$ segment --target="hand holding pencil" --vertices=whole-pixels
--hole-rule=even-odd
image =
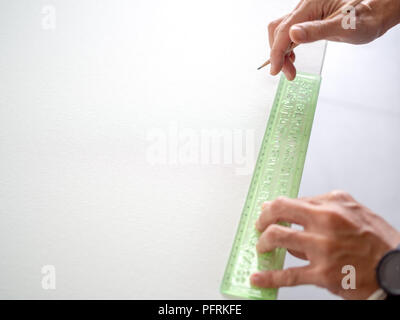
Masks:
[[[269,43],[271,48],[270,57],[259,69],[271,64],[270,74],[275,75],[282,70],[289,80],[294,80],[296,73],[294,64],[295,56],[292,50],[300,44],[312,42],[325,39],[326,40],[345,42],[355,44],[367,43],[379,37],[389,29],[400,22],[400,0],[353,0],[349,1],[339,0],[301,0],[292,12],[270,23],[268,27]],[[349,21],[352,17],[353,21]]]

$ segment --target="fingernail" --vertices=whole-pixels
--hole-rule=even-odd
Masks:
[[[280,70],[279,70],[275,64],[273,65],[272,65],[270,70],[270,74],[274,76],[278,74]]]
[[[252,273],[250,280],[253,285],[256,285],[260,280],[260,275],[257,273],[253,274]]]
[[[268,206],[270,202],[268,201],[264,202],[262,205],[262,209],[264,209]]]
[[[301,41],[305,41],[306,39],[306,31],[300,26],[296,26],[296,25],[291,27],[291,31],[294,36],[295,40]]]

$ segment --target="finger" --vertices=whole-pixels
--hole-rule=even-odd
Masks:
[[[291,51],[289,55],[289,58],[292,63],[294,63],[296,59],[296,55],[295,55],[294,51]]]
[[[284,248],[302,252],[306,252],[312,249],[315,245],[315,237],[311,234],[307,232],[292,229],[288,227],[277,225],[270,225],[262,234],[259,239],[256,246],[258,252],[263,253],[271,251],[277,248]]]
[[[291,41],[292,41],[298,44],[312,42],[324,39],[336,41],[340,40],[343,33],[343,29],[341,25],[342,18],[340,16],[327,20],[323,20],[304,22],[295,24],[291,26],[289,34]]]
[[[355,201],[355,199],[348,193],[342,190],[334,190],[324,195],[325,196],[327,200],[331,200],[347,202],[350,201]]]
[[[275,31],[276,29],[283,20],[287,18],[289,14],[287,14],[280,18],[273,21],[269,23],[268,27],[269,41],[270,47],[272,47],[274,41],[274,37]],[[294,10],[295,10],[300,7],[304,0],[300,0],[298,4],[296,6]]]
[[[331,198],[328,197],[330,197],[329,193],[324,193],[326,194],[319,194],[321,195],[302,197],[298,198],[298,199],[308,203],[316,207],[323,205],[323,204]]]
[[[355,201],[355,199],[348,193],[342,190],[333,190],[333,191],[323,194],[311,197],[307,197],[299,198],[300,199],[310,203],[317,204],[321,204],[325,201],[341,201],[346,202],[351,201]]]
[[[290,27],[294,24],[300,23],[308,20],[309,16],[307,4],[302,5],[295,10],[282,21],[275,31],[274,41],[272,47],[270,56],[271,64],[271,74],[276,75],[282,69],[284,62],[284,58],[289,47],[291,42],[290,36],[289,35]]]
[[[288,252],[295,257],[303,260],[308,260],[308,258],[305,253],[298,251],[293,250],[291,249],[287,249]]]
[[[305,227],[311,222],[314,215],[314,209],[312,205],[304,201],[297,199],[292,199],[284,197],[280,197],[275,200],[270,202],[265,202],[263,205],[263,210],[256,222],[256,226],[257,230],[261,232],[265,230],[269,225],[279,222],[284,222],[293,223],[301,225]]]
[[[304,201],[313,205],[317,205],[317,206],[322,204],[322,202],[323,198],[319,195],[318,196],[306,197],[300,197],[297,199]]]
[[[276,28],[280,25],[279,24],[289,15],[286,15],[269,23],[268,28],[269,43],[270,47],[272,47],[274,40],[274,36]]]
[[[252,285],[259,287],[266,288],[276,288],[294,286],[305,284],[316,284],[316,279],[314,271],[310,266],[302,266],[304,267],[287,268],[289,269],[280,270],[264,271],[258,272],[252,275],[250,280],[251,280]]]
[[[290,56],[286,56],[285,59],[282,70],[288,80],[291,81],[295,79],[296,75],[296,69],[292,61],[291,60]]]

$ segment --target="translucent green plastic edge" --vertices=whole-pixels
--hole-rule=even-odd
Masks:
[[[253,226],[260,213],[262,203],[280,196],[297,197],[300,184],[320,87],[321,77],[317,75],[298,73],[295,80],[289,82],[282,74],[279,83],[263,140],[238,228],[220,289],[221,293],[230,296],[251,299],[267,299],[272,300],[277,298],[277,289],[262,289],[251,286],[249,278],[251,274],[259,270],[267,270],[282,269],[283,267],[286,250],[280,248],[266,254],[258,255],[255,248],[259,235]]]

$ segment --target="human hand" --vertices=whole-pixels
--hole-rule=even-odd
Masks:
[[[270,23],[268,27],[269,38],[269,42],[271,49],[270,56],[271,66],[270,73],[275,76],[282,70],[289,80],[293,80],[296,74],[296,70],[294,64],[294,54],[286,54],[291,42],[298,44],[311,42],[324,39],[327,40],[358,44],[367,43],[381,36],[389,29],[400,22],[400,0],[366,0],[362,2],[355,7],[356,12],[355,29],[350,28],[346,29],[342,26],[343,14],[338,15],[332,19],[322,20],[328,17],[349,2],[344,0],[301,0],[295,9],[290,13]]]
[[[262,212],[256,224],[256,228],[262,233],[257,244],[257,252],[264,253],[277,248],[287,248],[289,252],[295,256],[309,261],[309,265],[281,270],[261,271],[252,275],[251,280],[252,284],[258,287],[273,288],[306,284],[313,284],[326,289],[346,299],[365,299],[378,289],[375,270],[378,263],[385,253],[399,245],[400,241],[400,233],[380,217],[356,201],[348,194],[342,191],[335,191],[328,194],[314,197],[297,199],[281,198],[271,202],[264,203]],[[342,286],[342,268],[347,265],[354,266],[356,273],[356,289],[346,290]],[[286,222],[298,224],[304,227],[302,231],[275,224],[279,222]]]

